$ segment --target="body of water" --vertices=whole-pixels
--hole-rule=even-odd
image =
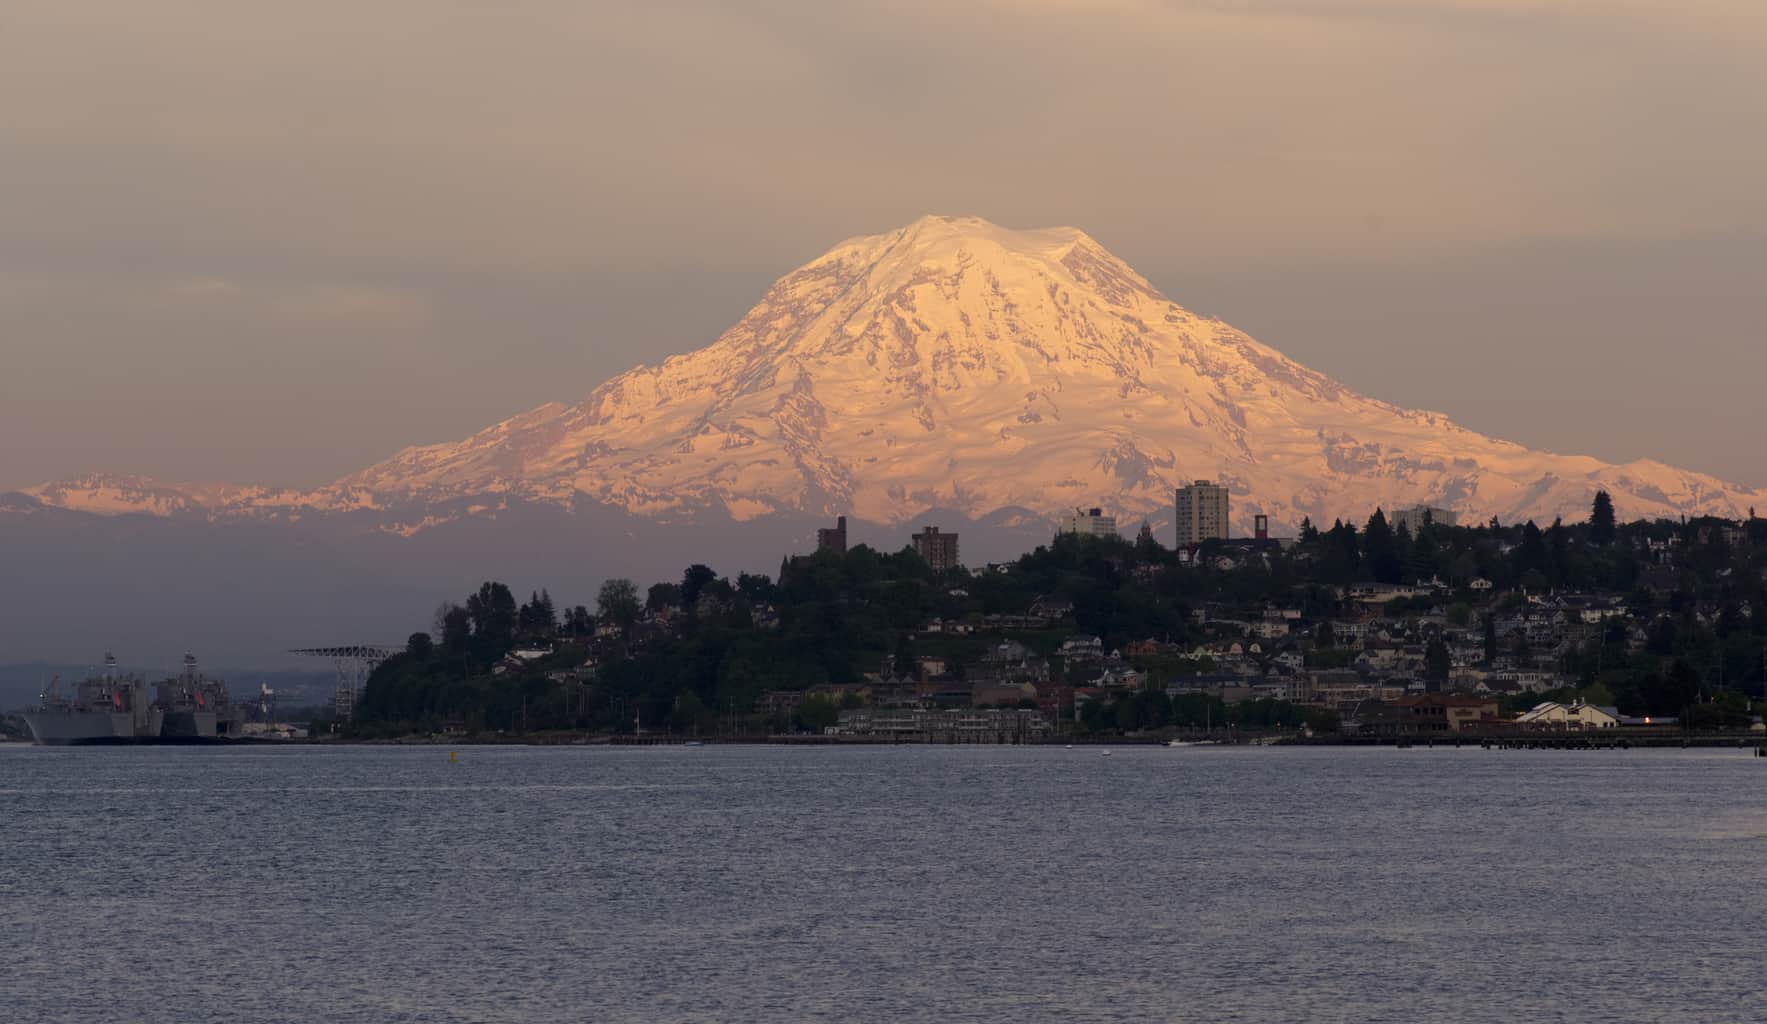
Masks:
[[[0,1016],[19,1021],[265,1022],[402,1021],[1196,1021],[1200,1022],[1759,1021],[1767,1017],[1767,762],[1740,751],[1535,752],[1429,749],[1118,749],[1106,758],[1095,748],[462,748],[456,764],[439,748],[289,747],[56,749],[0,746]]]

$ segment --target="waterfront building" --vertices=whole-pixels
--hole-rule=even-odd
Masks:
[[[1570,730],[1580,730],[1614,728],[1620,724],[1620,716],[1615,708],[1597,706],[1578,701],[1568,704],[1556,702],[1546,702],[1537,705],[1517,718],[1517,725]]]
[[[1432,694],[1422,696],[1402,698],[1393,704],[1400,733],[1437,733],[1470,731],[1481,727],[1488,728],[1498,724],[1498,702],[1493,698],[1451,694]]]
[[[1175,502],[1176,540],[1180,547],[1197,545],[1209,540],[1223,540],[1228,538],[1229,495],[1227,486],[1214,484],[1206,480],[1198,480],[1191,485],[1177,489]]]
[[[958,533],[941,533],[938,527],[926,526],[921,533],[913,535],[911,540],[914,550],[936,573],[956,568],[961,564],[959,560]]]
[[[964,707],[945,709],[903,708],[896,709],[866,708],[844,710],[839,713],[838,725],[829,727],[828,732],[834,735],[913,737],[940,742],[1011,743],[1043,738],[1051,729],[1051,719],[1041,710]]]
[[[1117,537],[1117,526],[1115,516],[1105,516],[1100,508],[1093,508],[1086,510],[1077,510],[1072,514],[1062,517],[1059,533],[1070,535],[1110,538]]]

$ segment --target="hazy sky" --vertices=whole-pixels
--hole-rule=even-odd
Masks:
[[[847,236],[891,229],[925,213],[975,213],[1014,227],[1083,226],[1185,306],[1221,317],[1360,390],[1532,445],[1620,459],[1649,456],[1767,486],[1759,413],[1767,359],[1767,4],[1757,0],[1043,0],[869,4],[823,0],[128,2],[6,0],[0,7],[0,490],[91,470],[307,485],[327,481],[412,443],[453,439],[546,400],[575,400],[616,371],[706,344],[776,277]]]

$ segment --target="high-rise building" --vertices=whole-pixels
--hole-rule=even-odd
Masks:
[[[1426,525],[1431,524],[1452,527],[1457,525],[1457,514],[1451,510],[1430,506],[1420,505],[1415,507],[1396,511],[1392,517],[1392,527],[1396,532],[1402,525],[1412,537],[1417,535]]]
[[[911,541],[914,549],[927,564],[937,573],[959,566],[958,533],[941,533],[937,527],[928,526],[920,533],[912,536]]]
[[[1205,541],[1228,539],[1229,494],[1227,486],[1214,484],[1206,480],[1198,480],[1191,485],[1177,489],[1175,502],[1176,538],[1179,547],[1199,544]]]
[[[838,555],[845,555],[847,551],[847,521],[845,516],[838,516],[834,528],[819,528],[818,533],[818,551],[828,551]]]
[[[1098,537],[1117,537],[1116,517],[1104,515],[1099,507],[1083,511],[1079,510],[1062,518],[1060,532],[1064,534]]]

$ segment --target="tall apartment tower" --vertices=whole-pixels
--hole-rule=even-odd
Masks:
[[[844,556],[847,551],[847,521],[845,516],[838,516],[835,528],[818,528],[818,551],[829,551],[835,554]]]
[[[1087,510],[1077,510],[1074,514],[1062,517],[1059,533],[1097,537],[1117,537],[1117,526],[1115,516],[1105,516],[1100,508],[1092,508]]]
[[[937,527],[927,526],[922,532],[911,537],[913,548],[935,573],[955,568],[959,565],[958,544],[958,533],[942,534]]]
[[[1206,480],[1198,480],[1191,485],[1177,489],[1175,502],[1177,543],[1180,547],[1196,545],[1208,540],[1228,539],[1229,498],[1228,488],[1223,485],[1215,485]]]

